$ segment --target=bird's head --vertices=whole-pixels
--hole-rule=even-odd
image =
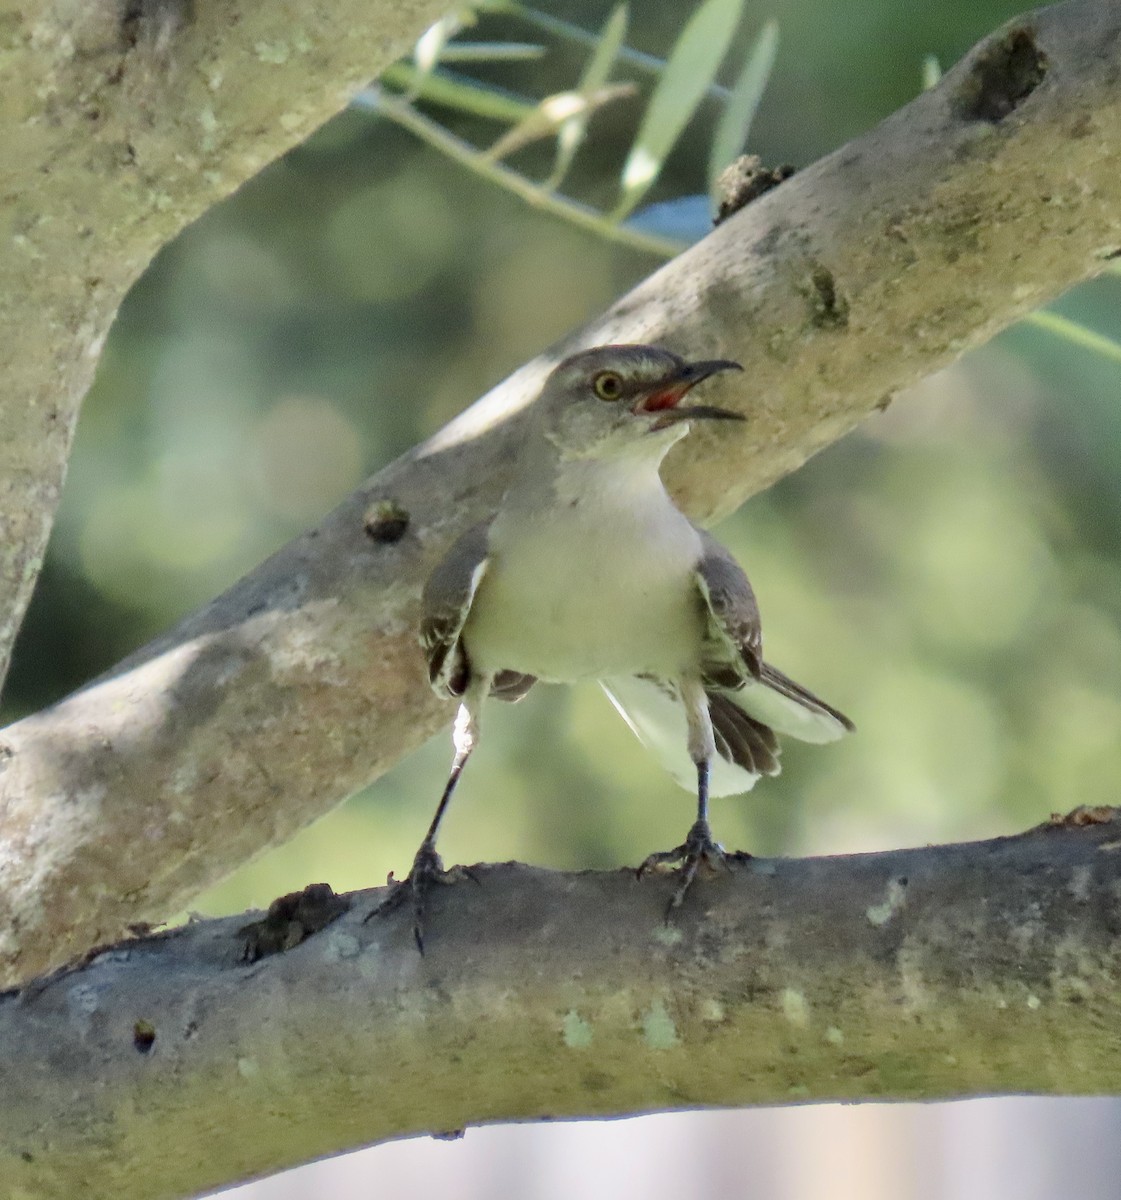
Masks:
[[[690,362],[656,345],[605,345],[580,352],[562,361],[547,378],[537,409],[542,434],[554,444],[564,458],[608,457],[636,449],[658,458],[687,431],[691,420],[744,420],[741,414],[718,407],[682,403],[683,398],[699,383],[720,371],[743,368],[736,362],[721,359]]]

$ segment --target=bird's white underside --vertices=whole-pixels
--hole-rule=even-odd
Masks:
[[[527,673],[549,682],[566,682],[639,672],[674,679],[697,666],[705,623],[696,600],[695,570],[702,549],[699,534],[671,502],[659,479],[656,459],[633,458],[567,463],[557,487],[540,487],[540,504],[522,508],[509,500],[490,527],[488,565],[479,583],[462,636],[473,668],[490,673],[506,669]]]

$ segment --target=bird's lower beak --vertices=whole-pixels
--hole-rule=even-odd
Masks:
[[[640,396],[632,410],[635,414],[648,413],[659,415],[651,428],[662,429],[672,424],[693,419],[745,420],[742,414],[715,406],[697,405],[681,405],[680,401],[695,386],[716,373],[727,370],[742,370],[742,366],[735,361],[717,359],[688,363],[673,375],[661,381]]]

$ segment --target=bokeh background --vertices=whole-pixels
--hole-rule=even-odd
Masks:
[[[370,473],[437,428],[508,372],[648,274],[660,260],[538,212],[364,107],[347,111],[166,247],[123,307],[86,407],[48,560],[19,644],[1,716],[11,720],[65,694],[220,590],[322,515]],[[747,566],[761,600],[769,658],[853,715],[861,732],[835,748],[786,745],[783,776],[714,808],[720,840],[767,854],[835,853],[1011,833],[1072,805],[1114,803],[1121,756],[1121,403],[1121,276],[1107,275],[1058,301],[1053,311],[1100,335],[1094,346],[1027,322],[923,385],[732,517],[717,531]],[[776,1200],[1121,1196],[1121,1108],[1107,1100],[1001,1100],[927,1106],[862,1106],[660,1116],[615,1123],[471,1130],[461,1142],[406,1141],[297,1171],[237,1192],[238,1200],[387,1196],[424,1187],[449,1198],[760,1196]],[[559,867],[615,866],[677,842],[691,818],[691,798],[664,778],[594,688],[537,689],[524,704],[495,713],[445,826],[441,847],[449,861],[521,859]],[[769,164],[807,164],[902,105],[920,88],[925,57],[950,65],[976,40],[1018,10],[1017,3],[784,0],[747,13],[725,75],[728,82],[766,18],[778,18],[782,48],[748,145]],[[196,901],[204,914],[265,906],[275,895],[321,879],[344,891],[406,870],[446,775],[450,745],[443,735],[342,807]],[[510,15],[487,14],[469,37],[536,41],[549,48],[544,60],[472,68],[489,85],[536,98],[574,84],[588,48]],[[608,208],[642,109],[641,96],[599,113],[566,188],[586,202]],[[651,198],[664,201],[704,190],[707,149],[720,104],[703,103]],[[653,0],[633,10],[628,44],[664,58],[694,6]],[[480,146],[503,132],[495,122],[422,105],[423,112]],[[548,11],[595,31],[610,11],[601,0],[565,0]],[[511,160],[530,179],[548,175],[552,149],[540,145]],[[620,70],[649,94],[651,75]]]

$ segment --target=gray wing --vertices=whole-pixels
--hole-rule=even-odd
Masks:
[[[698,529],[703,546],[695,577],[707,618],[703,650],[702,679],[705,684],[723,688],[737,689],[749,679],[759,680],[763,669],[761,623],[755,596],[745,573],[729,552],[706,531]]]
[[[437,694],[450,699],[462,696],[470,680],[471,665],[461,636],[478,588],[488,566],[488,539],[490,519],[465,531],[452,545],[430,574],[423,588],[420,639],[427,664],[430,683]],[[492,681],[491,694],[505,700],[519,700],[535,682],[535,677],[512,671],[500,671]]]
[[[697,568],[697,587],[707,608],[708,622],[704,641],[705,655],[702,665],[702,681],[709,690],[711,710],[715,691],[721,692],[749,717],[755,725],[811,742],[832,741],[855,728],[848,717],[763,660],[760,618],[754,594],[742,569],[729,552],[705,531],[700,531],[703,542],[703,554]]]

